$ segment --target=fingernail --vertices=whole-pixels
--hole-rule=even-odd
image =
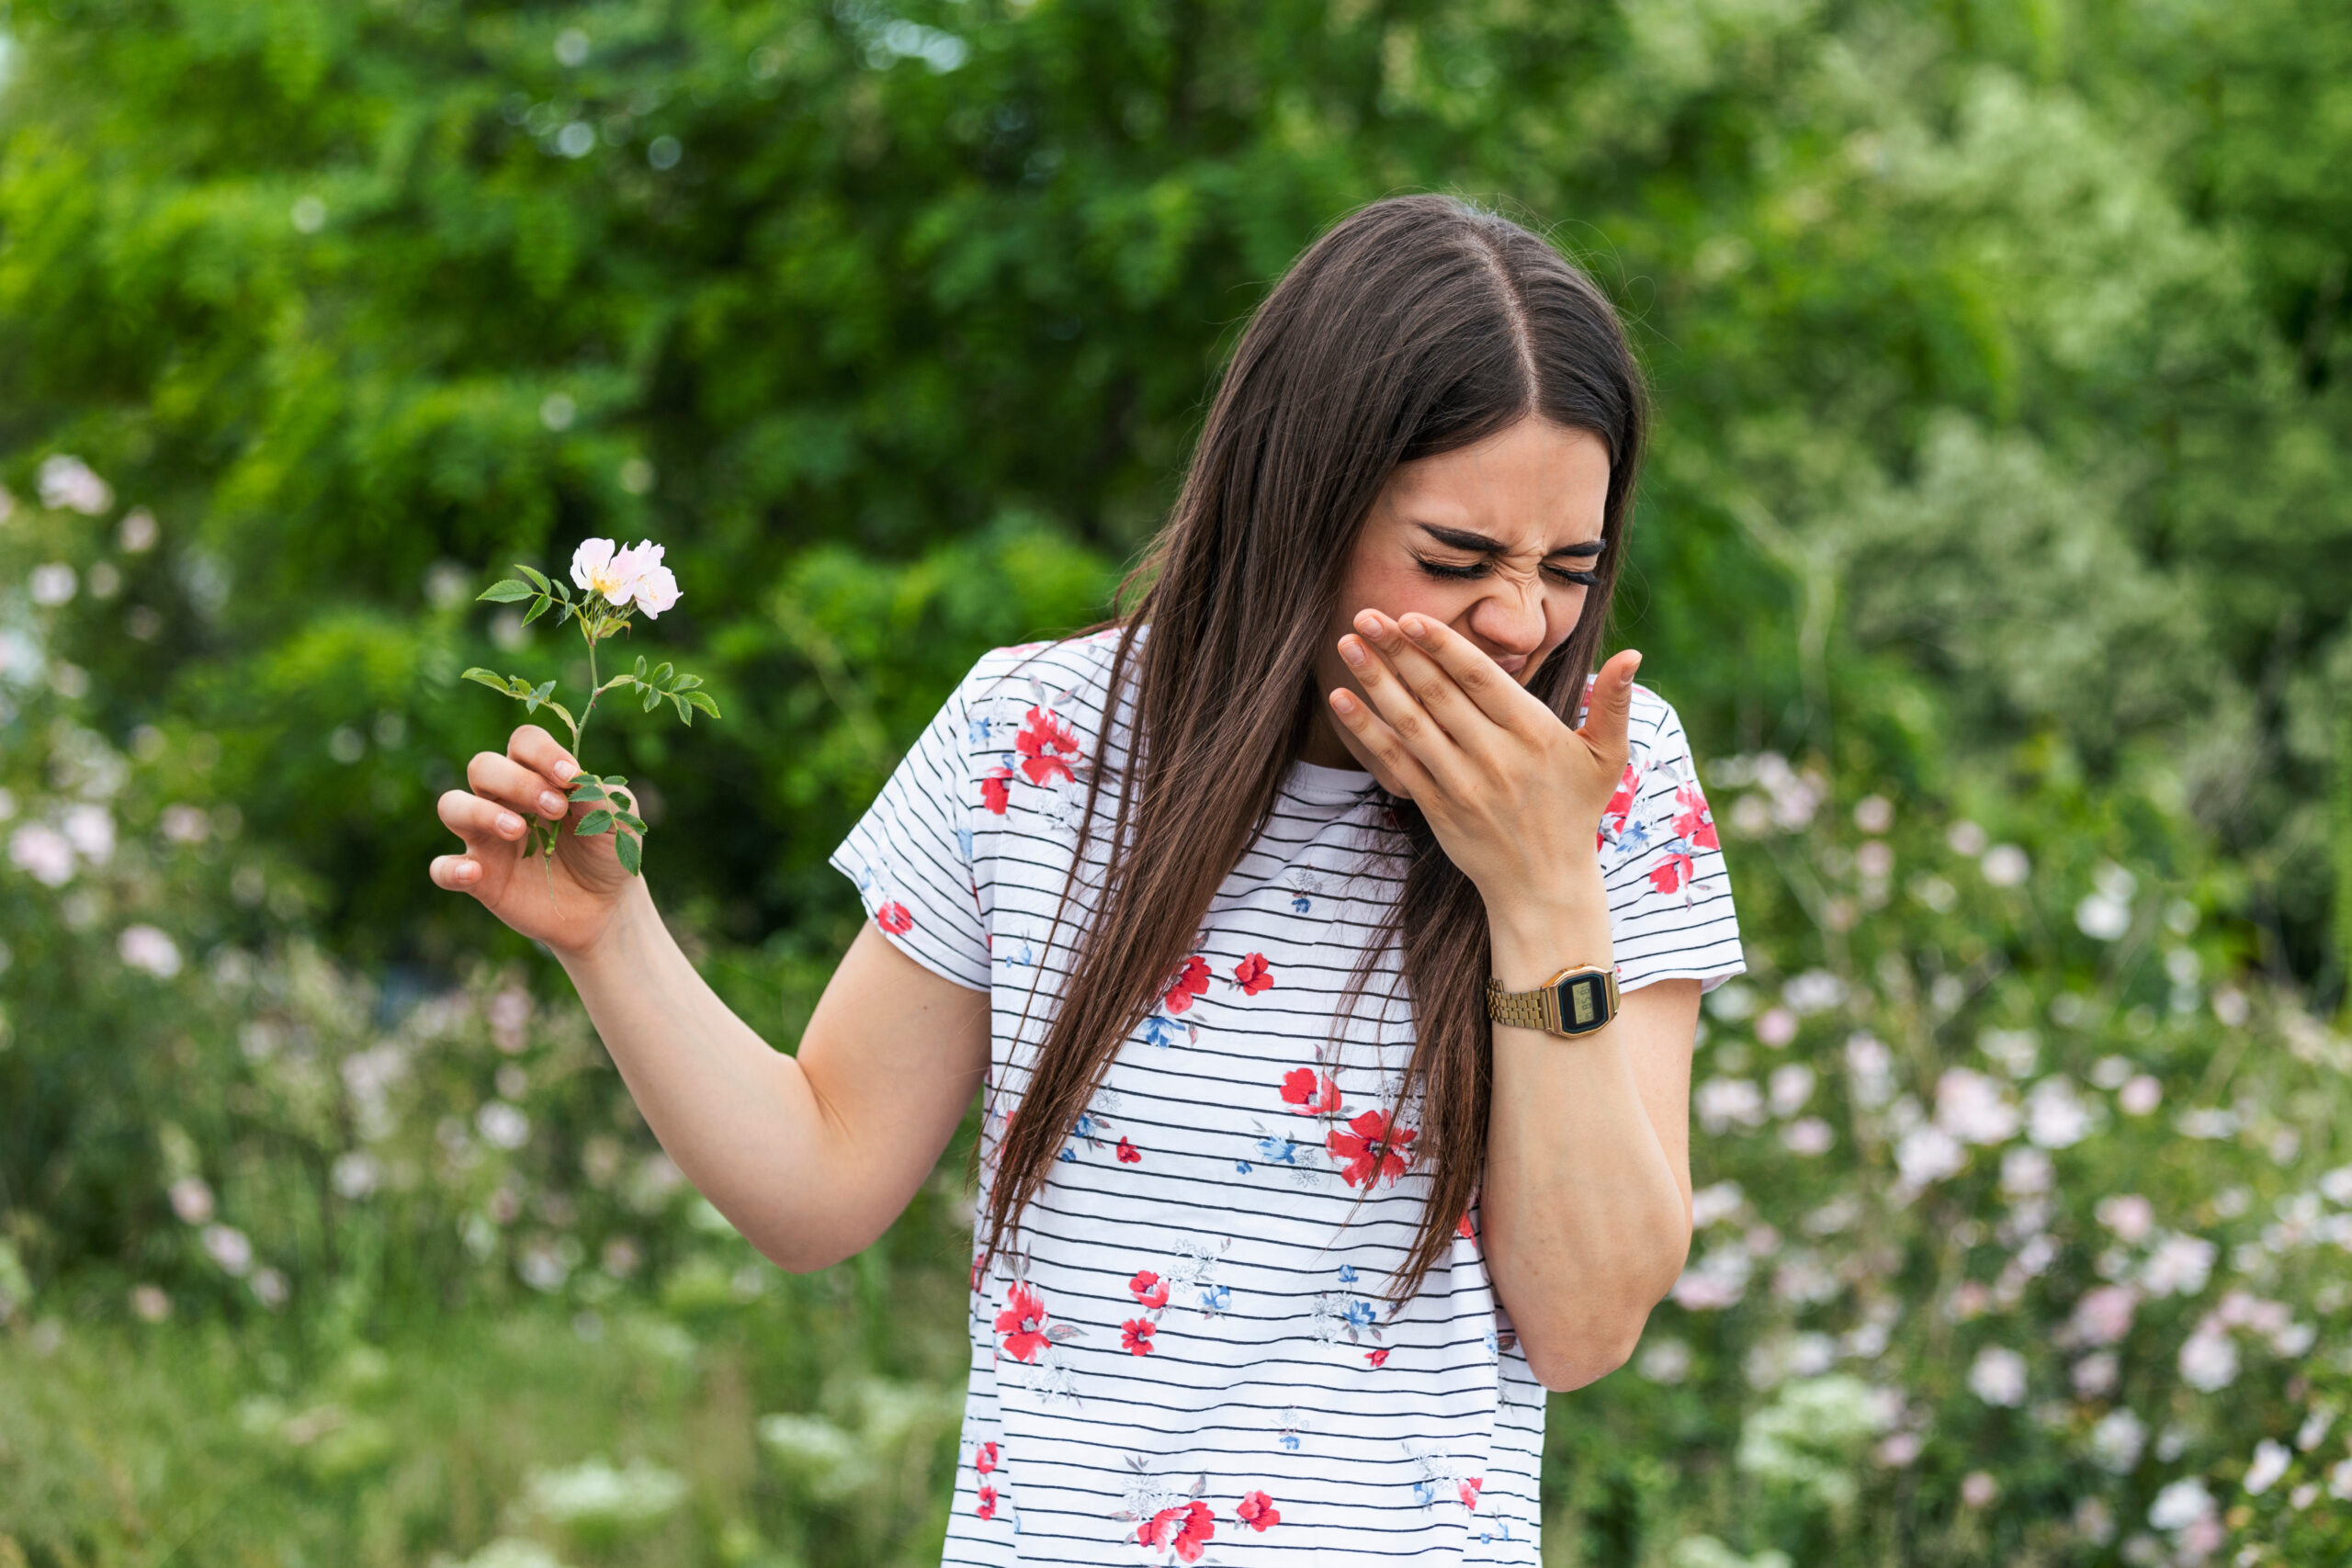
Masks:
[[[496,826],[501,833],[510,836],[520,834],[524,829],[524,822],[520,818],[511,813],[501,813],[496,821]]]
[[[469,882],[474,879],[480,870],[477,863],[469,860],[460,862],[453,870],[453,879],[461,882]]]
[[[569,758],[560,758],[558,762],[558,770],[567,782],[581,771],[577,763]]]
[[[1363,647],[1353,637],[1345,637],[1340,640],[1339,647],[1342,659],[1351,666],[1360,666],[1364,663],[1367,656]]]
[[[1417,641],[1422,640],[1430,635],[1430,624],[1422,617],[1415,614],[1400,621],[1399,626],[1406,635]]]
[[[562,797],[552,791],[544,791],[538,800],[541,810],[550,815],[561,814],[566,807],[566,803]]]

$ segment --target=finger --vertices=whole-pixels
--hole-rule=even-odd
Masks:
[[[465,840],[469,851],[479,851],[496,841],[511,842],[521,839],[529,828],[525,818],[501,803],[455,789],[445,792],[437,803],[438,815],[445,825]]]
[[[525,725],[517,728],[511,736],[507,755],[516,762],[538,772],[567,793],[582,770],[552,735],[538,725]]]
[[[1368,609],[1359,613],[1354,624],[1359,636],[1376,649],[1398,682],[1448,736],[1466,748],[1486,722],[1484,712],[1464,694],[1448,669],[1402,633],[1399,624],[1380,612]]]
[[[447,890],[481,895],[483,886],[484,868],[481,863],[469,856],[442,855],[435,858],[429,864],[429,875],[435,885]]]
[[[564,792],[551,784],[547,774],[494,751],[477,752],[467,766],[467,781],[474,792],[523,813],[534,813],[551,819],[563,817],[570,808]]]
[[[1643,658],[1638,651],[1627,649],[1605,662],[1589,695],[1585,721],[1578,732],[1605,757],[1621,760],[1629,753],[1628,729],[1634,677]]]
[[[1440,768],[1449,772],[1459,761],[1460,752],[1450,737],[1376,650],[1361,637],[1351,633],[1340,640],[1339,649],[1362,690],[1363,701],[1425,770],[1434,774]]]
[[[1362,699],[1341,688],[1328,694],[1329,705],[1337,719],[1351,732],[1408,799],[1424,799],[1434,790],[1434,779],[1391,727],[1385,723]]]
[[[1498,727],[1515,730],[1536,717],[1551,717],[1545,705],[1478,647],[1444,624],[1417,613],[1408,613],[1396,623],[1408,645],[1435,661],[1464,697]]]

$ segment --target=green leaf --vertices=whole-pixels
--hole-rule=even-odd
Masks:
[[[639,818],[628,812],[615,812],[615,819],[640,834],[646,830],[647,824]]]
[[[549,608],[553,601],[542,594],[537,600],[533,606],[524,616],[522,624],[526,626]]]
[[[534,592],[528,584],[514,580],[504,580],[496,583],[478,596],[478,602],[510,603],[532,597]]]
[[[543,705],[563,718],[567,728],[577,730],[577,723],[564,705],[548,698]]]
[[[645,656],[640,655],[636,658],[634,674],[637,679],[643,679],[647,672],[647,660]]]
[[[633,875],[641,874],[641,839],[633,836],[616,835],[615,847],[619,863],[627,872]]]
[[[580,836],[594,836],[611,830],[615,820],[613,813],[606,809],[598,809],[586,814],[575,827],[574,831]]]
[[[654,684],[665,686],[673,671],[673,664],[665,660],[654,670],[650,679]]]
[[[481,667],[471,667],[464,671],[461,678],[489,686],[503,694],[514,694],[511,689],[510,679]]]
[[[628,782],[625,776],[617,775],[607,775],[603,777],[602,782],[608,786],[619,786],[626,785]]]
[[[707,693],[696,691],[687,694],[687,701],[714,717],[719,717],[719,711],[717,704]]]
[[[670,690],[676,694],[683,694],[696,689],[703,684],[702,678],[696,675],[681,673],[671,685]]]
[[[540,705],[548,702],[556,683],[552,678],[535,688],[527,688],[514,694],[523,696],[526,705],[526,712],[535,713]]]
[[[691,708],[679,697],[673,694],[668,698],[675,708],[682,723],[691,727]]]
[[[571,803],[583,803],[608,798],[602,784],[590,777],[588,782],[581,784],[571,791],[568,798]]]
[[[550,586],[548,578],[526,564],[516,563],[516,569],[544,594]]]
[[[650,712],[663,697],[659,689],[646,683],[643,687],[644,698],[641,711]]]

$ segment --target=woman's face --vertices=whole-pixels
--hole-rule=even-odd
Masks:
[[[1393,792],[1396,787],[1329,711],[1328,693],[1339,687],[1363,695],[1336,648],[1363,609],[1376,609],[1394,618],[1413,611],[1442,622],[1468,639],[1524,685],[1578,624],[1589,588],[1579,581],[1597,562],[1609,481],[1608,448],[1597,435],[1531,416],[1476,444],[1397,467],[1375,501],[1352,552],[1333,615],[1317,655],[1316,721],[1304,759],[1328,766],[1364,768]]]

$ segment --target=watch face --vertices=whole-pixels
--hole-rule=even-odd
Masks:
[[[1595,974],[1584,974],[1562,980],[1558,987],[1559,1013],[1563,1027],[1571,1032],[1589,1031],[1607,1021],[1605,1010],[1605,989],[1602,976]]]

